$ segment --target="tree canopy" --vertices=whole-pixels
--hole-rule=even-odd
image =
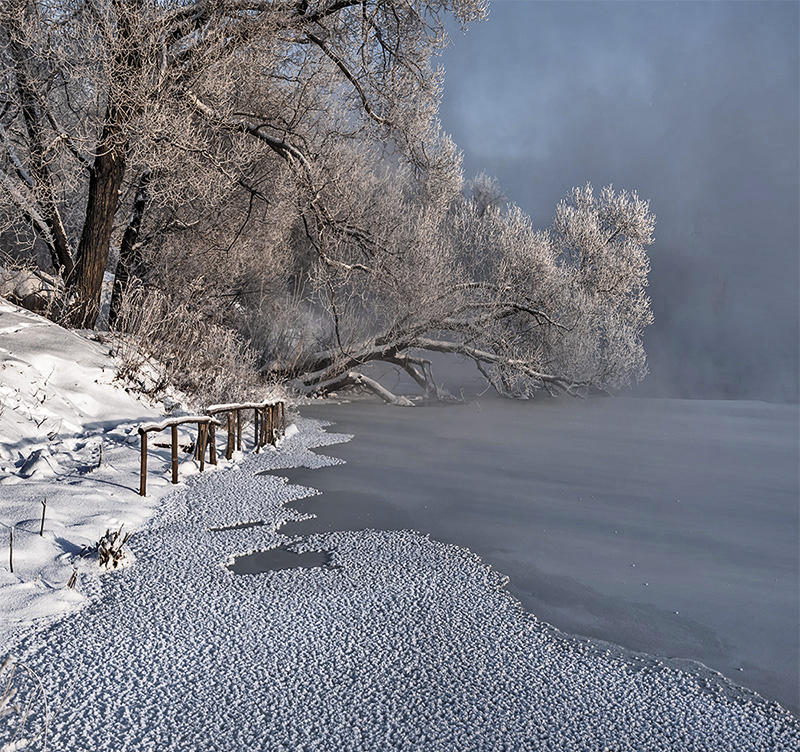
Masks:
[[[486,0],[195,0],[9,0],[0,11],[0,244],[9,258],[26,258],[54,276],[64,288],[52,313],[78,327],[96,324],[104,271],[116,272],[110,322],[162,356],[192,344],[213,359],[235,358],[269,378],[291,381],[302,391],[321,393],[350,386],[370,388],[389,401],[403,402],[360,370],[364,363],[379,359],[404,369],[430,398],[447,396],[434,378],[426,352],[454,353],[473,361],[489,384],[503,395],[528,396],[538,389],[572,392],[620,387],[647,373],[641,334],[652,318],[645,290],[654,222],[648,203],[625,191],[576,189],[558,205],[552,227],[539,231],[486,175],[465,183],[458,150],[437,121],[444,72],[433,63],[447,40],[445,20],[453,16],[464,28],[487,15]]]

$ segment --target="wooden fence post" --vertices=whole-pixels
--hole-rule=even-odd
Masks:
[[[141,440],[140,476],[140,496],[146,496],[146,484],[147,462],[147,433],[140,428],[139,432]]]
[[[205,456],[205,437],[206,427],[205,423],[198,422],[198,433],[197,446],[199,458],[199,468],[200,472],[204,472]]]
[[[269,422],[268,420],[269,428],[269,443],[274,446],[275,442],[275,404],[270,404],[268,408],[269,416]]]
[[[214,423],[212,418],[208,425],[209,435],[209,460],[210,464],[217,465],[216,448],[216,424]]]
[[[178,483],[178,425],[171,425],[171,459],[172,481],[173,485]]]
[[[208,446],[208,463],[218,465],[216,433],[217,425],[226,429],[225,458],[231,459],[235,450],[241,451],[244,441],[242,435],[242,410],[253,409],[254,452],[259,453],[266,444],[275,446],[279,438],[286,433],[286,410],[284,401],[265,402],[260,403],[247,403],[211,406],[211,414],[168,419],[158,423],[141,424],[138,429],[141,445],[139,495],[147,496],[147,467],[148,433],[152,431],[162,431],[169,427],[171,431],[170,457],[171,477],[172,484],[178,484],[179,472],[178,461],[179,457],[178,426],[195,422],[197,426],[197,436],[194,446],[194,457],[199,463],[200,472],[204,471],[206,462],[205,451]],[[43,506],[40,535],[43,535],[46,502],[42,502]],[[226,414],[225,425],[215,415]]]

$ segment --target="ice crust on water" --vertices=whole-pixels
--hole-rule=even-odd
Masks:
[[[49,627],[22,635],[12,647],[46,682],[51,707],[64,706],[50,722],[50,748],[62,750],[410,750],[798,750],[800,733],[796,717],[713,674],[689,671],[648,656],[637,656],[561,634],[524,611],[502,588],[503,578],[468,550],[437,542],[412,531],[329,533],[291,540],[273,531],[282,521],[304,517],[285,503],[315,492],[257,472],[296,466],[320,467],[335,462],[309,450],[347,438],[324,433],[319,422],[304,420],[280,451],[247,457],[239,468],[191,478],[184,488],[167,497],[147,528],[131,540],[137,559],[136,566],[100,580],[98,597],[85,609]],[[238,577],[219,565],[235,554],[289,543],[296,551],[328,550],[335,568],[295,569]],[[254,518],[272,522],[258,527],[208,531]],[[0,744],[9,740],[10,729],[0,726]]]

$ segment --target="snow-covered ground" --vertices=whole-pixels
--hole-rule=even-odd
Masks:
[[[317,493],[268,472],[288,468],[321,468],[341,461],[311,450],[351,438],[326,432],[319,421],[301,418],[277,451],[247,455],[213,473],[185,475],[186,482],[167,495],[166,456],[151,462],[150,498],[136,496],[138,452],[134,425],[157,412],[111,385],[110,362],[103,347],[4,305],[0,312],[3,369],[3,469],[1,512],[18,527],[13,577],[1,562],[0,649],[22,663],[13,679],[22,708],[32,703],[24,725],[17,714],[0,715],[0,750],[44,748],[63,750],[388,750],[392,749],[579,750],[794,750],[800,746],[800,725],[790,713],[717,675],[565,635],[530,615],[504,590],[506,579],[468,550],[410,530],[341,530],[308,536],[301,531],[309,515],[292,502]],[[327,551],[325,566],[235,575],[228,565],[237,557],[283,544],[298,551]],[[81,547],[94,542],[107,527],[123,524],[136,531],[130,541],[132,565],[98,578],[96,562],[77,557]],[[38,538],[39,498],[49,497],[45,537]],[[64,585],[79,560],[80,575],[74,592]],[[103,461],[91,443],[103,439]],[[62,618],[30,620],[75,609]],[[51,395],[39,397],[44,377]]]
[[[114,363],[107,346],[0,299],[0,558],[0,647],[7,631],[41,617],[57,616],[81,607],[96,586],[97,560],[79,556],[82,549],[96,544],[107,528],[135,531],[149,518],[160,497],[171,488],[165,468],[169,450],[152,445],[165,440],[163,436],[151,440],[147,498],[138,496],[139,452],[138,424],[162,415],[164,406],[137,398],[114,382]],[[188,459],[180,468],[181,478],[196,471],[194,462]],[[75,589],[66,587],[75,569],[79,569],[81,584]],[[9,566],[9,535],[13,528],[13,575]],[[44,532],[40,537],[42,501],[46,501]]]

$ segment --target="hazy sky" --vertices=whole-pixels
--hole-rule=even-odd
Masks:
[[[796,400],[798,389],[798,285],[800,281],[798,219],[798,4],[794,2],[527,2],[523,0],[494,0],[489,21],[474,26],[465,36],[454,29],[453,44],[442,57],[447,74],[441,120],[463,150],[467,175],[483,170],[498,177],[507,194],[544,226],[550,223],[557,200],[573,186],[585,183],[631,188],[650,199],[658,219],[650,288],[656,322],[645,337],[652,371],[645,388],[647,393]]]

